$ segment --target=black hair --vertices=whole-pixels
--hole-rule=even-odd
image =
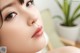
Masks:
[[[0,29],[2,27],[3,21],[1,13],[1,10],[0,12]]]
[[[24,2],[24,0],[19,0],[20,4],[23,4]]]

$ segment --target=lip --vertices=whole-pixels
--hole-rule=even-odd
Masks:
[[[42,26],[40,26],[40,28],[39,26],[33,35],[32,38],[40,38],[38,37],[42,36],[43,32],[42,30]]]

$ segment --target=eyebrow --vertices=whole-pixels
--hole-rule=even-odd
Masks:
[[[8,4],[1,9],[0,8],[0,12],[1,12],[6,8],[11,6],[15,4],[14,3],[13,1],[12,3]],[[22,5],[24,2],[24,0],[18,0],[18,2]]]
[[[13,5],[13,3],[11,3],[5,6],[1,9],[0,10],[0,15],[2,19],[2,12],[4,9]]]
[[[1,12],[6,8],[12,6],[14,4],[12,3],[9,4],[3,7],[0,11]]]

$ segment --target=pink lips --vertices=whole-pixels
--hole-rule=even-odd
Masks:
[[[43,32],[42,30],[42,26],[40,26],[40,28],[39,26],[33,35],[32,38],[35,37],[33,38],[37,38],[41,36],[42,36]]]

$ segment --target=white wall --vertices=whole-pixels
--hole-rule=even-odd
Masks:
[[[34,2],[37,8],[41,11],[47,8],[48,8],[48,1],[50,0],[34,0]]]
[[[56,3],[55,0],[34,0],[35,2],[36,7],[41,11],[47,8],[49,8],[52,15],[52,16],[57,15],[62,15],[63,17],[63,15],[60,9]],[[72,7],[71,11],[71,15],[74,10],[74,8],[78,7],[76,6],[80,4],[80,0],[73,0],[72,6],[71,9]],[[76,23],[80,24],[80,19],[78,19]],[[63,1],[63,0],[59,0],[61,4]],[[79,10],[79,12],[80,12],[80,11]],[[59,21],[58,20],[58,22],[59,22]]]

